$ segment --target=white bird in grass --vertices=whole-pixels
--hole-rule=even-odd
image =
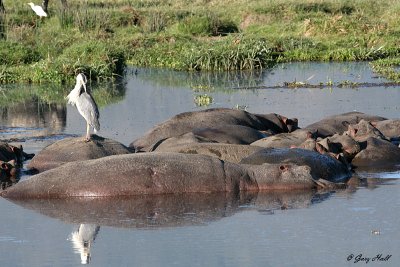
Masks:
[[[95,133],[100,130],[99,115],[98,107],[86,86],[87,80],[86,76],[81,73],[76,76],[76,84],[74,88],[67,97],[68,103],[73,105],[77,107],[79,113],[83,116],[87,123],[86,139],[85,140],[86,142],[90,141],[90,127],[94,128]]]
[[[45,17],[47,17],[47,13],[45,12],[41,6],[37,5],[33,4],[35,3],[30,2],[30,3],[27,4],[30,5],[32,9],[40,18]]]

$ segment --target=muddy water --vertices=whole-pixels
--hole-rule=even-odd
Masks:
[[[3,226],[0,230],[0,247],[3,252],[0,258],[0,266],[75,266],[88,262],[93,266],[325,266],[344,266],[365,265],[399,266],[400,230],[399,171],[387,173],[362,173],[359,181],[346,190],[335,192],[295,192],[282,194],[204,195],[163,196],[108,200],[90,199],[83,200],[10,202],[0,198]],[[210,107],[240,107],[256,113],[276,112],[289,117],[297,117],[302,127],[326,116],[354,110],[394,118],[399,118],[400,88],[380,86],[385,80],[374,76],[367,63],[351,63],[309,64],[297,63],[280,65],[272,69],[254,73],[192,74],[161,70],[133,69],[122,82],[122,97],[100,108],[101,135],[115,139],[127,145],[153,126],[180,112],[205,109],[194,102],[195,96],[207,94],[213,98]],[[35,153],[54,141],[73,135],[84,135],[86,124],[74,108],[60,104],[49,104],[36,96],[23,102],[1,108],[0,127],[0,139],[22,144],[27,152]],[[288,82],[333,85],[332,87],[310,88],[282,88]],[[334,86],[345,81],[355,83],[374,83],[378,86],[351,88]]]

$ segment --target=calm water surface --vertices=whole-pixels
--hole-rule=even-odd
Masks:
[[[400,194],[399,171],[384,173],[359,173],[361,179],[345,190],[334,192],[306,192],[243,194],[239,196],[220,194],[198,194],[117,199],[85,199],[15,202],[0,199],[0,209],[2,213],[2,226],[0,230],[1,266],[78,266],[85,263],[95,266],[352,266],[364,265],[399,266],[400,262]],[[385,81],[372,73],[367,63],[344,63],[310,64],[297,63],[278,65],[272,69],[254,73],[193,74],[161,70],[139,69],[136,74],[130,74],[116,87],[118,98],[100,109],[101,135],[117,140],[127,145],[155,125],[181,112],[205,109],[194,104],[194,96],[206,93],[214,98],[211,107],[241,107],[255,113],[275,113],[298,118],[302,127],[330,115],[356,110],[392,118],[399,118],[400,100],[400,88],[378,86],[358,88],[287,89],[278,87],[286,82],[304,82],[315,84],[341,81],[380,83]],[[84,135],[86,124],[74,108],[60,104],[49,104],[34,97],[24,102],[1,108],[0,127],[0,139],[22,144],[27,152],[36,153],[49,144],[70,135]],[[256,89],[277,86],[273,89]]]

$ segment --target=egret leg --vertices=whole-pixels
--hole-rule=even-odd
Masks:
[[[88,142],[90,141],[90,126],[87,122],[87,126],[86,137],[85,141]]]

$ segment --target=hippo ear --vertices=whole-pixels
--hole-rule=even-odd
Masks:
[[[316,143],[316,149],[318,153],[323,154],[327,152],[327,149],[322,145],[318,143]]]
[[[21,154],[22,148],[22,146],[19,147],[11,146],[11,149],[13,153],[17,156]]]

